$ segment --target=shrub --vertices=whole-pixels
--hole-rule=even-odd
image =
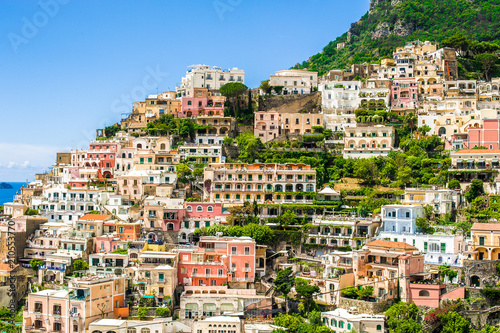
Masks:
[[[148,315],[149,311],[148,307],[140,307],[137,312],[137,316],[138,316],[140,320],[145,320]]]
[[[162,317],[169,317],[170,315],[170,309],[168,308],[160,307],[155,310],[156,315]]]

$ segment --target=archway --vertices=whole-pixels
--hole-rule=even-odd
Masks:
[[[480,278],[477,276],[475,275],[471,277],[470,282],[471,286],[481,287],[480,286]]]
[[[446,128],[442,127],[440,127],[438,131],[438,135],[446,135]]]

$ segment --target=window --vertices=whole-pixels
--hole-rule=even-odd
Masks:
[[[198,207],[197,205],[196,211],[199,212],[203,212],[203,208],[200,204]]]
[[[479,245],[485,245],[485,237],[479,237]]]
[[[192,212],[192,206],[187,206],[187,210],[188,212]]]
[[[232,255],[236,255],[237,253],[237,247],[231,247],[231,253]]]
[[[419,290],[419,296],[422,297],[428,297],[430,296],[429,291],[425,290],[421,290],[420,292]]]
[[[245,255],[250,255],[250,247],[245,247],[244,251]]]
[[[382,329],[382,325],[377,325],[376,328],[377,331],[381,331]]]
[[[213,207],[212,206],[208,206],[207,208],[207,212],[213,212]]]

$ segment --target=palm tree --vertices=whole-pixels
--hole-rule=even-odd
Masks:
[[[418,119],[416,115],[412,112],[411,112],[405,116],[404,119],[405,124],[410,128],[411,134],[411,138],[413,135],[413,131],[415,128],[417,124]]]

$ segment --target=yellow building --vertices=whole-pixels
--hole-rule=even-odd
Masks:
[[[476,260],[495,260],[500,259],[500,223],[474,223],[471,229],[471,236],[472,242],[469,248],[469,252],[471,253],[470,257]]]

